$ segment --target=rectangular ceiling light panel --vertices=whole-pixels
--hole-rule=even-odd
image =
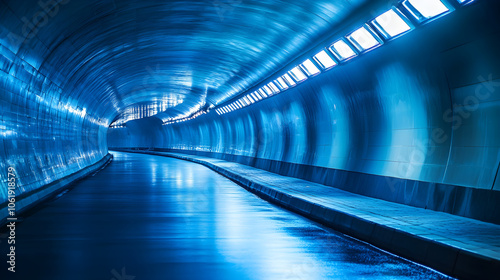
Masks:
[[[336,56],[338,60],[343,61],[345,61],[354,57],[357,55],[355,51],[342,39],[341,39],[331,45],[329,49]]]
[[[428,20],[448,12],[450,11],[450,8],[445,5],[441,0],[403,0],[403,5],[417,20],[422,21]]]
[[[291,70],[289,72],[290,76],[296,81],[294,82],[301,82],[307,79],[307,78],[303,72],[298,65]]]
[[[329,69],[337,65],[337,64],[328,53],[324,50],[322,50],[313,57],[314,60],[325,70]]]
[[[349,41],[360,51],[366,51],[374,48],[381,45],[381,41],[378,37],[371,29],[369,26],[366,25],[346,36]]]
[[[308,76],[312,76],[316,75],[320,73],[320,71],[309,58],[301,64],[301,67]]]
[[[377,17],[371,22],[380,32],[380,33],[384,35],[385,39],[390,39],[402,34],[411,30],[412,28],[408,19],[403,15],[397,9],[393,8]]]

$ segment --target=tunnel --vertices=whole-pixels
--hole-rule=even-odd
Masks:
[[[1,279],[499,279],[500,270],[500,2],[493,0],[207,0],[203,1],[105,0],[0,0],[0,215]]]

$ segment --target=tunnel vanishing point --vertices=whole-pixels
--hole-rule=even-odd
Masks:
[[[0,0],[0,215],[1,279],[491,279],[500,279],[500,39],[500,2],[495,0],[218,0],[196,1],[108,0]]]

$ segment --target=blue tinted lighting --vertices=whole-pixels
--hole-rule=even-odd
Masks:
[[[320,71],[309,58],[301,64],[301,66],[304,71],[308,76],[312,76],[316,75],[320,73]]]
[[[447,12],[450,10],[441,0],[404,0],[403,5],[414,17],[420,21],[427,20]]]
[[[408,31],[411,30],[411,27],[404,16],[400,14],[397,9],[392,9],[376,17],[371,23],[383,34],[386,39],[392,38]]]
[[[266,85],[261,88],[266,92],[266,93],[268,96],[272,96],[273,94],[272,90],[267,86]]]
[[[262,98],[257,94],[255,93],[257,92],[252,92],[251,95],[255,100],[261,100]]]
[[[265,98],[268,97],[267,93],[261,88],[257,91]]]
[[[276,85],[272,82],[267,85],[274,93],[275,94],[279,93],[280,91]]]
[[[257,101],[255,100],[254,100],[252,96],[250,94],[246,96],[250,101],[251,103],[255,103]]]
[[[374,33],[370,30],[368,26],[363,26],[350,34],[346,36],[349,41],[360,51],[363,51],[371,49],[382,44],[380,42],[375,36]]]
[[[285,90],[288,89],[288,86],[282,77],[280,77],[275,80],[277,81],[275,81],[278,86],[281,90]]]
[[[313,57],[313,58],[324,70],[329,69],[337,65],[337,64],[328,54],[325,50],[322,50]]]
[[[297,66],[288,72],[293,77],[296,82],[300,82],[306,80],[307,78],[300,68]]]
[[[287,85],[293,86],[297,85],[296,84],[294,80],[292,79],[288,73],[287,73],[282,76],[284,80],[289,84]]]
[[[351,58],[356,56],[357,55],[354,51],[345,41],[341,39],[333,44],[331,44],[333,45],[329,48],[339,60],[343,61]]]

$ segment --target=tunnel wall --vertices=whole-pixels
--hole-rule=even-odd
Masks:
[[[493,1],[479,1],[466,9],[458,10],[447,16],[425,25],[360,57],[310,79],[283,93],[234,112],[219,116],[214,112],[187,122],[159,127],[150,120],[141,120],[124,128],[109,129],[109,147],[141,147],[209,156],[247,164],[281,174],[311,180],[362,194],[397,202],[499,223],[500,186],[496,179],[500,160],[500,53],[499,21],[494,11],[498,11],[498,4]]]
[[[21,37],[23,24],[6,8],[0,12],[0,142],[0,179],[2,187],[0,191],[0,208],[6,205],[8,194],[8,170],[11,166],[15,171],[15,194],[18,199],[37,192],[40,188],[94,164],[104,158],[107,154],[106,134],[108,125],[97,118],[89,105],[93,100],[91,96],[77,96],[70,90],[61,85],[64,79],[54,66],[45,60],[51,55],[40,40],[25,33],[26,37]]]

